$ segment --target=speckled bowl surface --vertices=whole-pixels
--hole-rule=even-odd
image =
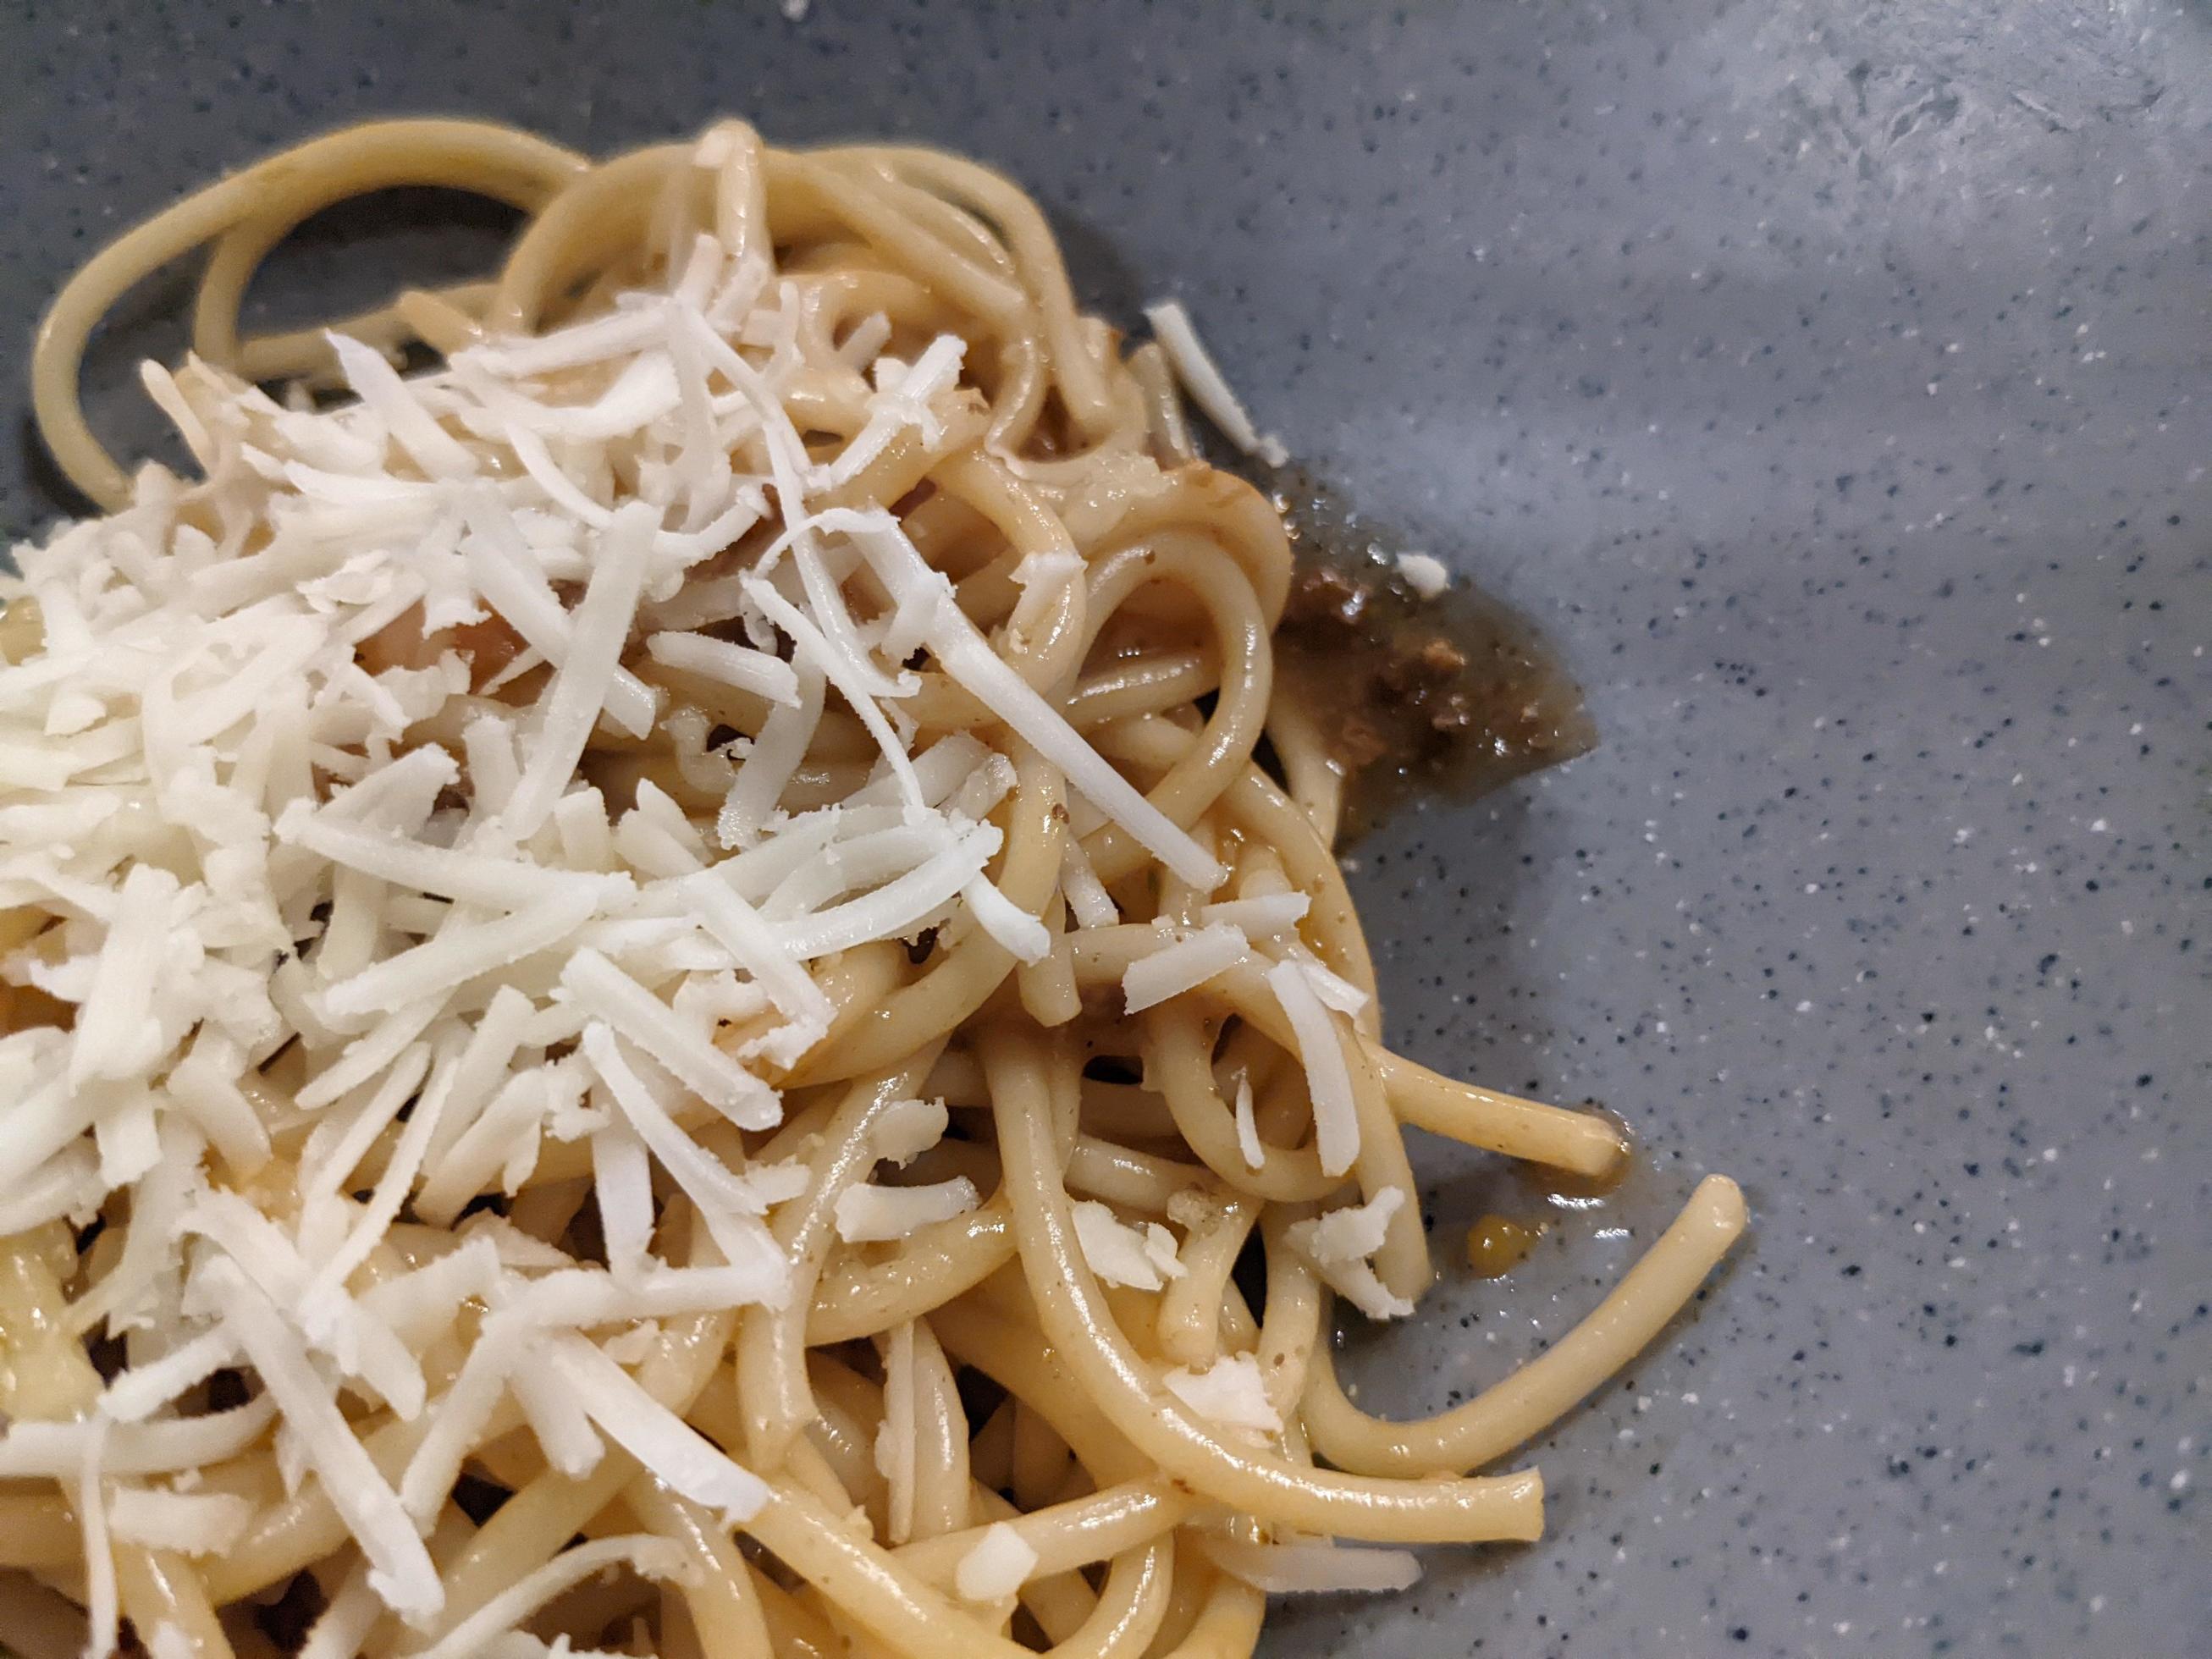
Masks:
[[[1564,1221],[1504,1285],[1449,1273],[1417,1324],[1353,1346],[1369,1406],[1431,1410],[1491,1379],[1588,1308],[1707,1168],[1736,1173],[1756,1206],[1750,1248],[1634,1370],[1533,1449],[1553,1494],[1542,1545],[1431,1555],[1425,1583],[1397,1600],[1324,1599],[1277,1609],[1273,1655],[2212,1654],[2212,1397],[2207,710],[2212,710],[2212,20],[2167,0],[1766,0],[1761,3],[956,6],[819,0],[797,21],[765,0],[623,4],[16,3],[0,20],[12,94],[0,103],[0,328],[20,343],[65,270],[114,230],[221,169],[333,123],[400,111],[482,112],[605,149],[742,112],[781,141],[895,133],[975,151],[1017,173],[1058,218],[1089,301],[1127,320],[1143,296],[1183,295],[1262,422],[1401,544],[1434,550],[1536,617],[1585,681],[1605,741],[1591,756],[1480,805],[1407,816],[1355,850],[1395,1037],[1425,1060],[1547,1098],[1602,1100],[1639,1126],[1650,1165],[1611,1211]],[[499,228],[408,231],[398,212],[377,271],[340,271],[328,240],[288,255],[266,287],[271,313],[298,320],[371,300],[400,260],[469,269]],[[125,443],[152,431],[126,387],[131,352],[173,349],[176,286],[151,283],[94,365],[97,417]],[[1425,1199],[1446,1246],[1483,1210],[1524,1201],[1486,1161],[1425,1144]],[[24,438],[0,453],[0,522],[24,534],[65,505]]]

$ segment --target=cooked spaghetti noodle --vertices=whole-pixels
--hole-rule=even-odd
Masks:
[[[1602,1383],[1685,1304],[1744,1225],[1738,1191],[1714,1176],[1611,1297],[1540,1358],[1437,1419],[1385,1423],[1348,1401],[1328,1358],[1332,1297],[1380,1318],[1407,1314],[1431,1278],[1401,1127],[1588,1175],[1626,1156],[1608,1122],[1443,1079],[1384,1048],[1369,954],[1332,852],[1342,775],[1271,669],[1291,557],[1269,503],[1192,453],[1176,374],[1243,441],[1263,444],[1175,313],[1135,350],[1076,307],[1053,235],[1026,196],[979,165],[916,149],[769,149],[740,124],[599,164],[524,134],[471,122],[402,121],[338,131],[226,179],[119,238],[60,294],[33,362],[37,416],[62,470],[106,512],[23,550],[0,631],[0,1615],[25,1654],[110,1650],[127,1633],[152,1655],[519,1655],[594,1646],[671,1656],[1249,1653],[1270,1589],[1395,1588],[1419,1571],[1400,1546],[1536,1538],[1543,1491],[1534,1469],[1485,1474]],[[240,306],[258,264],[304,218],[349,196],[423,183],[482,192],[528,216],[499,273],[311,331],[249,337]],[[100,319],[143,276],[204,252],[190,363],[146,375],[204,476],[118,465],[80,412],[78,366]],[[1249,1303],[1231,1269],[1256,1249],[1265,1297]]]

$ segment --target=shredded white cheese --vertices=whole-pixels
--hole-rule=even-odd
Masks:
[[[906,1237],[922,1227],[951,1219],[975,1209],[980,1200],[975,1187],[966,1176],[959,1176],[937,1184],[910,1187],[887,1187],[864,1183],[839,1193],[834,1206],[835,1226],[839,1237],[849,1243],[887,1242]]]
[[[252,1515],[252,1504],[246,1498],[222,1492],[195,1493],[127,1485],[112,1487],[107,1501],[106,1523],[111,1536],[120,1540],[190,1555],[216,1554],[228,1551],[240,1538]]]
[[[1079,1200],[1072,1206],[1079,1244],[1089,1267],[1105,1283],[1152,1291],[1162,1290],[1167,1279],[1183,1277],[1187,1270],[1180,1261],[1173,1235],[1158,1223],[1148,1223],[1141,1229],[1122,1223],[1108,1205],[1094,1200]]]
[[[555,1372],[598,1429],[668,1486],[737,1524],[751,1517],[767,1500],[768,1489],[757,1475],[739,1466],[651,1395],[603,1352],[579,1335],[556,1337],[546,1355]]]
[[[235,1457],[266,1434],[277,1414],[277,1400],[266,1394],[244,1406],[220,1413],[134,1425],[111,1425],[103,1418],[95,1422],[17,1421],[0,1435],[0,1478],[75,1479],[98,1437],[99,1467],[110,1477],[180,1473]]]
[[[1383,1319],[1408,1316],[1413,1311],[1412,1303],[1390,1292],[1379,1280],[1369,1259],[1382,1244],[1390,1219],[1408,1202],[1404,1188],[1387,1186],[1363,1204],[1340,1206],[1316,1219],[1294,1224],[1284,1231],[1286,1242],[1308,1257],[1327,1283],[1372,1318]]]
[[[1282,1419],[1269,1401],[1256,1358],[1248,1353],[1223,1356],[1202,1371],[1182,1367],[1168,1370],[1162,1378],[1164,1386],[1194,1413],[1219,1426],[1270,1433],[1282,1431]]]
[[[1249,1079],[1240,1072],[1236,1081],[1233,1105],[1233,1119],[1240,1152],[1248,1168],[1255,1171],[1264,1167],[1267,1150],[1258,1132],[1253,1091]]]
[[[902,1167],[943,1139],[951,1119],[944,1099],[907,1098],[889,1103],[878,1113],[870,1133],[875,1155]]]
[[[963,1555],[955,1570],[955,1587],[963,1600],[981,1604],[998,1601],[1017,1594],[1038,1565],[1039,1554],[1012,1526],[1000,1521],[988,1526],[976,1543]]]
[[[1179,937],[1163,930],[1159,945],[1131,963],[1122,979],[1126,1012],[1133,1014],[1192,990],[1206,981],[1249,958],[1250,942],[1237,927],[1218,922]]]
[[[86,1575],[87,1653],[96,1656],[113,1653],[118,1641],[120,1609],[115,1563],[110,1543],[106,1499],[102,1486],[106,1425],[96,1422],[85,1440],[76,1470],[76,1501]]]
[[[1260,432],[1200,340],[1189,313],[1180,301],[1171,299],[1146,307],[1144,311],[1156,337],[1185,390],[1223,434],[1242,453],[1257,456],[1270,465],[1279,467],[1288,464],[1288,451],[1277,437]]]
[[[1316,1151],[1323,1174],[1334,1176],[1348,1172],[1358,1153],[1359,1129],[1349,1072],[1336,1027],[1300,963],[1283,961],[1267,970],[1267,981],[1291,1026],[1306,1077],[1315,1118]]]
[[[655,633],[647,641],[647,651],[655,659],[724,685],[749,691],[781,706],[796,708],[799,702],[798,676],[790,664],[768,653],[698,633]]]
[[[1262,1544],[1207,1534],[1202,1545],[1207,1555],[1224,1571],[1255,1588],[1273,1594],[1397,1591],[1410,1588],[1422,1577],[1419,1559],[1407,1550],[1344,1547],[1328,1541]]]
[[[222,1316],[279,1407],[302,1452],[371,1564],[370,1583],[388,1604],[406,1616],[422,1618],[434,1614],[444,1604],[444,1585],[410,1517],[344,1419],[300,1340],[275,1306],[225,1260],[211,1265],[204,1273],[208,1293],[220,1304]]]
[[[1397,571],[1419,598],[1424,600],[1433,599],[1449,589],[1451,579],[1449,568],[1435,556],[1423,552],[1413,551],[1397,554],[1394,562]]]
[[[1087,928],[1113,926],[1120,921],[1120,911],[1095,872],[1077,836],[1070,836],[1063,841],[1061,882],[1064,894],[1079,927]]]

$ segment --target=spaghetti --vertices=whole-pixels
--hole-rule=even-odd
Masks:
[[[502,1656],[597,1648],[675,1656],[1249,1653],[1271,1589],[1397,1588],[1419,1571],[1400,1546],[1536,1538],[1543,1489],[1534,1470],[1483,1474],[1599,1386],[1684,1306],[1745,1224],[1735,1187],[1714,1176],[1610,1297],[1540,1358],[1437,1419],[1383,1423],[1346,1399],[1324,1340],[1333,1295],[1382,1318],[1408,1311],[1431,1278],[1401,1127],[1591,1176],[1626,1155],[1606,1121],[1446,1079],[1382,1046],[1370,959],[1333,854],[1341,771],[1272,668],[1291,551],[1268,502],[1192,453],[1176,379],[1233,434],[1264,445],[1175,308],[1133,351],[1076,306],[1051,232],[1024,194],[975,163],[909,148],[770,150],[740,123],[598,164],[525,134],[467,121],[392,121],[320,137],[189,197],[98,253],[54,302],[32,365],[38,419],[61,468],[106,513],[23,550],[0,630],[0,1610],[22,1652]],[[247,337],[240,307],[258,263],[310,214],[361,192],[428,183],[511,202],[528,221],[499,273],[310,331]],[[204,476],[118,465],[79,409],[78,366],[101,316],[149,270],[204,250],[190,363],[146,375]],[[1249,1304],[1231,1268],[1256,1250],[1266,1294]]]

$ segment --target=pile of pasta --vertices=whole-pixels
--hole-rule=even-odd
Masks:
[[[1419,1571],[1406,1546],[1536,1538],[1543,1491],[1534,1469],[1483,1474],[1590,1392],[1690,1299],[1744,1224],[1741,1195],[1714,1176],[1601,1306],[1520,1369],[1437,1419],[1392,1424],[1349,1402],[1329,1359],[1332,1301],[1381,1321],[1407,1316],[1432,1276],[1403,1128],[1591,1176],[1625,1156],[1611,1123],[1445,1079],[1384,1046],[1370,957],[1332,849],[1345,775],[1270,659],[1292,557],[1269,501],[1194,452],[1183,388],[1235,444],[1269,452],[1172,305],[1139,346],[1076,309],[1054,239],[1030,200],[981,166],[917,149],[769,149],[742,123],[596,164],[518,131],[413,120],[346,130],[259,164],[173,206],[98,255],[55,303],[33,364],[38,413],[58,462],[104,512],[17,550],[0,642],[0,1628],[20,1652],[344,1656],[1246,1654],[1272,1592],[1399,1588]],[[308,215],[363,191],[428,183],[510,201],[526,222],[498,275],[303,333],[241,338],[240,302],[261,259]],[[77,369],[97,320],[144,273],[202,254],[191,360],[144,374],[198,473],[119,467],[84,424]]]

